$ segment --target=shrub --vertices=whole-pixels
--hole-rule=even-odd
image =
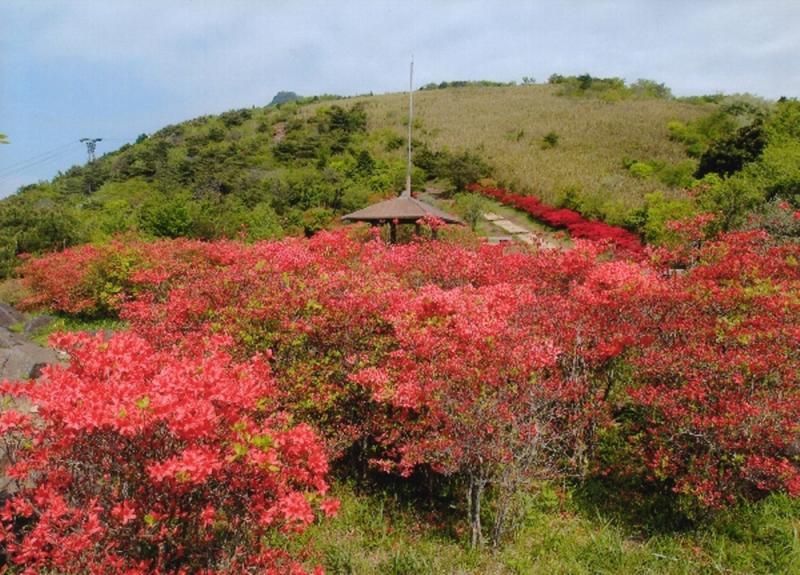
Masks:
[[[127,249],[121,241],[101,247],[86,245],[69,249],[57,254],[50,254],[27,262],[20,268],[25,277],[25,284],[33,294],[22,302],[23,306],[29,308],[43,307],[53,311],[92,317],[113,315],[119,303],[118,298],[131,288],[130,277],[135,263],[140,263],[136,249]]]
[[[423,145],[414,153],[414,164],[424,170],[430,178],[445,178],[450,180],[456,192],[464,191],[468,184],[489,176],[491,170],[487,163],[478,155],[468,151],[454,153],[447,150],[439,151],[433,151]]]
[[[695,256],[700,263],[686,274],[686,278],[672,281],[673,288],[648,305],[657,329],[652,334],[653,340],[635,361],[636,377],[628,392],[640,417],[631,423],[631,438],[640,447],[651,478],[665,484],[696,506],[713,508],[731,504],[740,498],[757,498],[771,491],[783,491],[794,497],[800,496],[800,469],[796,458],[798,438],[796,424],[800,415],[800,396],[797,322],[800,318],[800,306],[795,298],[800,284],[797,245],[772,245],[764,233],[734,233],[701,248]]]
[[[542,204],[540,200],[533,196],[523,196],[511,193],[501,188],[486,188],[478,184],[474,184],[469,187],[470,191],[478,192],[494,199],[504,204],[513,206],[526,212],[533,217],[555,228],[566,228],[574,237],[595,241],[608,242],[622,254],[634,257],[640,256],[642,252],[642,246],[640,240],[632,233],[626,230],[600,222],[587,221],[576,210],[564,208],[556,208]]]
[[[553,148],[558,144],[560,136],[554,131],[550,131],[542,138],[541,147],[542,149],[546,149]]]
[[[302,572],[298,559],[273,544],[281,537],[289,537],[316,519],[318,509],[332,513],[337,503],[325,499],[327,463],[319,440],[308,426],[291,424],[289,417],[279,411],[279,394],[264,356],[237,363],[213,341],[188,340],[179,348],[158,351],[138,336],[125,334],[104,342],[102,336],[63,335],[53,341],[71,355],[70,367],[49,367],[39,381],[6,385],[3,392],[26,396],[38,407],[36,423],[20,412],[8,411],[1,416],[6,447],[14,456],[8,475],[17,480],[18,491],[6,501],[2,516],[6,551],[12,563],[32,572],[54,571],[62,573],[260,573],[265,571]],[[29,523],[17,533],[12,530],[14,519],[24,517]]]
[[[695,177],[701,178],[710,173],[715,173],[721,176],[727,176],[741,170],[745,164],[753,161],[760,156],[767,144],[766,135],[762,121],[757,121],[752,124],[741,128],[731,135],[714,142],[700,157]]]
[[[666,199],[662,193],[654,192],[645,196],[645,205],[631,216],[630,223],[640,231],[647,242],[658,245],[665,244],[673,245],[680,241],[679,236],[672,231],[668,224],[673,221],[683,220],[696,214],[696,209],[690,200],[676,199]]]
[[[252,356],[269,357],[275,392],[250,419],[265,418],[273,430],[313,424],[327,455],[343,462],[343,468],[361,470],[369,463],[405,476],[417,468],[443,476],[451,492],[462,495],[474,542],[482,536],[477,507],[494,511],[495,541],[501,537],[510,492],[536,478],[616,473],[703,511],[776,492],[800,496],[796,422],[800,416],[798,333],[800,318],[800,245],[775,243],[764,233],[724,234],[710,242],[699,231],[710,221],[706,215],[674,227],[688,238],[682,246],[643,249],[633,234],[501,189],[473,187],[477,191],[568,229],[576,239],[572,250],[525,250],[421,240],[404,245],[385,245],[364,228],[256,244],[164,241],[140,245],[141,267],[130,274],[131,287],[120,312],[138,338],[84,346],[113,386],[101,397],[80,384],[88,370],[79,350],[71,352],[78,360],[53,387],[47,378],[18,392],[32,396],[56,392],[70,418],[104,417],[103,434],[150,416],[147,407],[182,381],[181,364],[190,366],[187,385],[199,386],[214,409],[231,393],[227,373],[254,370]],[[192,397],[173,410],[175,418],[205,413]],[[210,427],[202,445],[210,447],[224,431],[235,439],[237,430]],[[145,391],[129,378],[156,370]],[[167,442],[166,458],[176,457],[187,446]],[[79,395],[88,393],[91,402],[77,410]],[[224,390],[222,399],[214,397],[212,386]],[[494,496],[480,503],[485,490]]]
[[[139,217],[139,224],[142,231],[156,237],[176,238],[190,235],[193,229],[194,219],[189,199],[180,195],[167,196],[163,194],[152,198],[142,207]]]
[[[654,171],[653,167],[646,163],[637,161],[631,164],[629,168],[629,172],[635,177],[640,179],[644,179],[652,175]]]
[[[470,226],[475,231],[477,224],[480,220],[485,209],[484,202],[479,198],[473,194],[465,193],[455,195],[455,207],[459,214]]]

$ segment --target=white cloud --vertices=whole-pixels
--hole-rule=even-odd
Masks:
[[[740,89],[724,78],[739,79],[742,67],[752,79],[747,88],[770,95],[800,91],[799,78],[784,67],[794,65],[800,42],[795,26],[800,19],[799,2],[561,2],[373,2],[141,1],[87,1],[26,4],[27,20],[37,31],[26,37],[40,57],[80,59],[89,65],[127,67],[144,79],[190,101],[259,103],[274,89],[296,88],[306,93],[382,91],[403,86],[398,73],[411,52],[417,52],[420,70],[429,70],[431,80],[479,76],[502,79],[537,72],[541,77],[564,68],[632,77],[662,75],[655,80],[676,83],[682,91],[693,89],[684,80],[698,81],[697,91],[716,84],[733,91]]]

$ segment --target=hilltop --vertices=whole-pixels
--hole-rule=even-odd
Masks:
[[[575,98],[560,96],[558,85],[539,84],[530,86],[468,87],[418,92],[415,96],[415,111],[419,124],[418,136],[435,149],[466,149],[477,152],[494,167],[494,176],[517,191],[534,193],[551,203],[556,203],[567,189],[579,189],[589,195],[603,193],[622,202],[639,203],[645,194],[657,190],[667,191],[670,187],[657,180],[644,180],[631,175],[622,163],[625,158],[651,159],[669,163],[678,163],[688,158],[683,145],[670,139],[667,125],[671,121],[689,122],[711,113],[716,106],[660,99],[635,99],[610,102],[596,98]],[[365,103],[371,126],[400,132],[405,124],[406,94],[391,94],[372,98],[355,99]],[[551,133],[558,137],[554,145],[544,144],[544,137]]]
[[[53,249],[128,232],[151,237],[246,237],[254,239],[315,232],[338,221],[337,216],[392,193],[403,185],[407,94],[351,97],[322,96],[200,117],[147,134],[86,166],[75,166],[51,180],[24,187],[15,195],[0,202],[0,274],[8,274],[17,254]],[[691,184],[702,155],[715,141],[729,137],[769,107],[762,101],[715,97],[675,100],[664,86],[643,80],[628,87],[619,80],[587,77],[553,77],[548,84],[515,85],[457,82],[428,86],[415,94],[415,190],[432,184],[441,189],[460,191],[471,181],[489,177],[518,193],[535,194],[548,204],[573,208],[586,215],[643,233],[648,240],[660,240],[664,216],[691,212],[684,189]]]

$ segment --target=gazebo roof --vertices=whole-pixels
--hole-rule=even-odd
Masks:
[[[344,216],[340,219],[348,221],[385,222],[397,221],[401,223],[414,223],[427,216],[438,218],[446,223],[463,224],[461,219],[413,197],[404,192],[401,196],[380,202]]]

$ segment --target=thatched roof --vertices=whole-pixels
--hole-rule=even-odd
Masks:
[[[435,207],[410,196],[405,193],[398,197],[380,202],[344,216],[341,220],[350,221],[383,222],[397,221],[401,223],[414,223],[427,216],[438,218],[447,223],[463,224],[462,220]]]

